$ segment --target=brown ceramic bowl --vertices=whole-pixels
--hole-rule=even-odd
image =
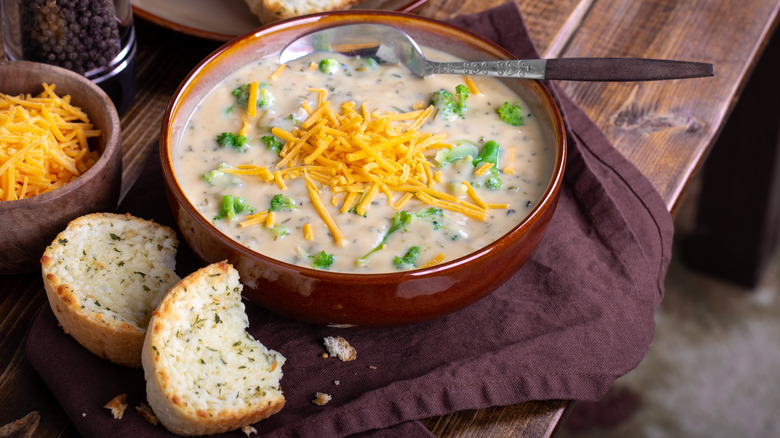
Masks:
[[[25,93],[36,95],[43,91],[42,83],[56,84],[55,92],[60,96],[70,95],[72,104],[87,113],[95,127],[102,131],[102,136],[90,139],[90,147],[99,151],[100,157],[94,166],[73,181],[57,189],[34,197],[11,201],[0,201],[0,274],[29,272],[41,269],[39,260],[45,248],[52,240],[72,219],[87,213],[99,211],[113,211],[117,203],[121,182],[121,154],[119,118],[110,98],[98,87],[82,76],[63,68],[40,63],[22,61],[0,62],[0,92],[13,96]]]
[[[442,316],[471,304],[498,288],[525,263],[541,239],[556,207],[562,180],[566,149],[563,122],[554,101],[543,85],[536,81],[512,80],[509,85],[522,96],[540,122],[547,140],[555,143],[556,156],[546,192],[531,214],[500,239],[467,256],[428,268],[379,274],[349,274],[317,270],[285,263],[248,249],[217,230],[208,219],[201,216],[185,196],[177,181],[172,162],[172,156],[187,121],[203,97],[229,74],[253,60],[276,52],[300,35],[339,23],[378,22],[402,28],[421,44],[456,54],[465,59],[507,59],[513,56],[496,45],[473,34],[440,22],[403,14],[372,11],[348,11],[314,15],[270,25],[230,42],[205,59],[183,82],[171,101],[164,118],[160,146],[162,165],[171,208],[184,238],[205,264],[227,259],[239,271],[247,298],[277,313],[309,323],[345,326],[389,326],[413,323]]]

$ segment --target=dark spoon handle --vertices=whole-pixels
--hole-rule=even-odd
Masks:
[[[558,80],[599,81],[644,81],[707,77],[715,75],[713,64],[697,62],[656,59],[628,58],[560,58],[546,60],[545,79]]]

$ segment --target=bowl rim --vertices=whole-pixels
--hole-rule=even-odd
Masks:
[[[458,34],[477,41],[481,48],[487,47],[505,59],[517,59],[514,55],[497,44],[480,35],[452,24],[431,18],[391,11],[365,10],[348,10],[313,14],[282,20],[257,28],[222,45],[198,63],[182,81],[173,95],[162,119],[159,151],[166,188],[179,204],[207,233],[243,256],[253,259],[258,259],[285,271],[324,281],[336,281],[346,284],[371,283],[382,283],[386,280],[425,278],[455,269],[498,249],[521,237],[526,229],[543,217],[551,202],[555,202],[563,183],[563,176],[567,159],[567,140],[563,118],[553,96],[541,81],[531,80],[540,93],[542,99],[551,109],[550,117],[553,121],[553,140],[560,137],[560,148],[556,147],[552,173],[545,191],[529,214],[508,231],[490,243],[463,256],[432,266],[397,272],[357,273],[321,270],[288,263],[253,250],[232,239],[209,222],[192,204],[183,192],[175,175],[170,145],[174,146],[170,135],[172,118],[181,105],[180,101],[197,81],[198,75],[213,62],[217,61],[244,46],[255,44],[263,38],[299,26],[313,26],[317,29],[351,21],[363,23],[376,22],[417,23],[434,28],[447,34]]]
[[[62,67],[33,61],[17,60],[13,61],[0,61],[0,74],[5,74],[8,69],[28,71],[31,66],[52,70],[51,77],[62,76],[85,85],[88,90],[102,100],[108,116],[109,125],[112,129],[110,133],[106,138],[106,146],[93,166],[69,183],[50,191],[32,197],[8,201],[0,201],[0,211],[10,209],[36,205],[65,196],[87,184],[92,176],[102,171],[111,164],[107,158],[120,153],[121,149],[121,128],[118,114],[109,96],[97,85],[82,75]],[[56,81],[48,80],[43,82],[57,85]],[[89,114],[91,123],[94,119],[94,114]],[[71,97],[80,98],[70,93],[65,93]]]

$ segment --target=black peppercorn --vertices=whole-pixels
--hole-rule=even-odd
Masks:
[[[121,47],[118,24],[116,20],[113,0],[28,0],[20,4],[21,35],[24,59],[44,62],[64,67],[82,74],[94,69],[106,66],[119,54]]]

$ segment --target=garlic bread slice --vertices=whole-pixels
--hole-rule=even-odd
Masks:
[[[220,262],[202,268],[186,277],[168,292],[151,318],[143,349],[143,365],[146,381],[147,399],[155,414],[168,430],[178,435],[200,435],[226,432],[260,421],[280,411],[286,402],[279,385],[285,358],[279,353],[268,349],[246,332],[248,320],[241,297],[242,286],[237,271],[227,262]]]
[[[180,278],[174,271],[178,240],[176,234],[171,228],[127,214],[95,213],[73,219],[45,250],[41,258],[43,281],[49,303],[63,329],[94,354],[119,364],[136,368],[141,368],[141,351],[148,322],[154,309],[165,294]]]

